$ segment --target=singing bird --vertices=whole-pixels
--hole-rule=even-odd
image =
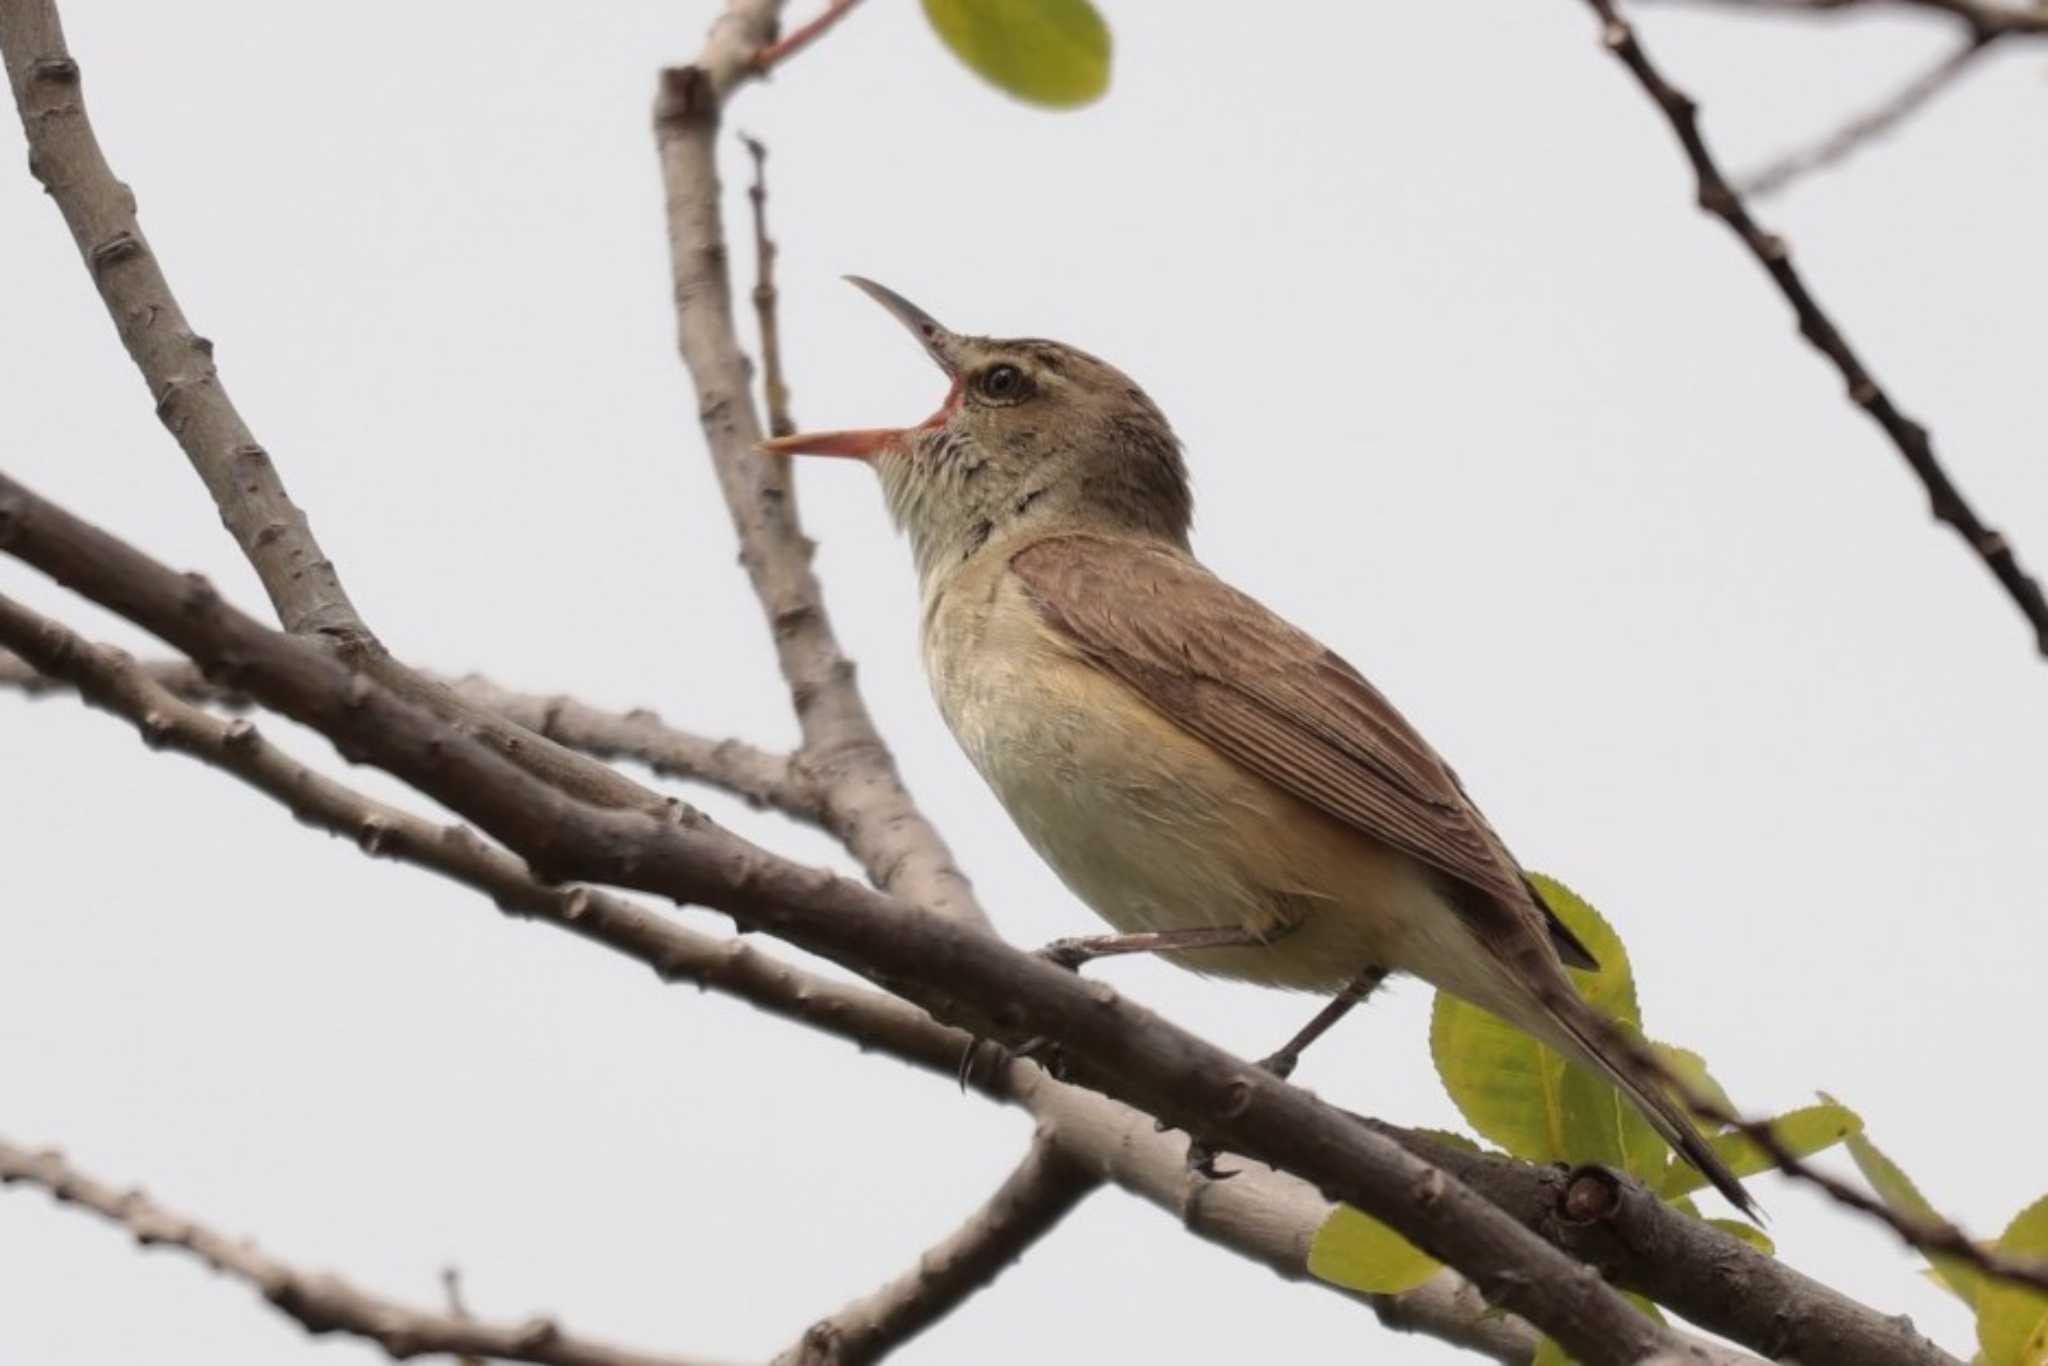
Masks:
[[[957,335],[889,289],[849,276],[916,336],[951,383],[940,410],[916,427],[805,433],[763,442],[765,453],[846,456],[869,463],[912,549],[922,589],[922,654],[933,694],[950,730],[1027,839],[1074,893],[1121,933],[1059,942],[1050,955],[1071,967],[1103,954],[1154,951],[1193,971],[1331,996],[1323,1010],[1264,1065],[1285,1077],[1303,1049],[1392,972],[1406,972],[1481,1007],[1609,1079],[1671,1144],[1743,1210],[1751,1201],[1648,1067],[1574,991],[1564,967],[1595,968],[1592,954],[1552,912],[1446,764],[1375,687],[1334,652],[1205,569],[1189,548],[1193,497],[1179,442],[1160,408],[1120,370],[1061,342]]]

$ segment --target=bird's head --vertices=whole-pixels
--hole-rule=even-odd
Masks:
[[[848,277],[910,330],[952,384],[939,410],[915,427],[804,433],[763,442],[766,453],[832,455],[864,460],[876,470],[893,516],[911,540],[920,573],[929,582],[983,549],[1019,534],[1088,529],[1151,538],[1185,548],[1192,512],[1188,478],[1177,440],[1159,408],[1122,372],[1075,348],[1047,340],[974,337],[954,333],[899,295],[866,279]]]

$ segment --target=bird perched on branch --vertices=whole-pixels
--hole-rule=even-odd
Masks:
[[[762,443],[764,452],[854,457],[875,469],[892,515],[909,537],[923,590],[922,643],[930,685],[949,727],[1030,843],[1075,893],[1121,933],[1057,942],[1047,955],[1069,967],[1109,953],[1156,952],[1193,971],[1329,995],[1325,1008],[1263,1065],[1285,1077],[1304,1049],[1391,972],[1408,972],[1489,1011],[1612,1081],[1667,1141],[1745,1211],[1749,1197],[1665,1090],[1658,1066],[1580,998],[1564,969],[1597,966],[1587,948],[1556,918],[1445,763],[1372,685],[1343,659],[1201,566],[1189,548],[1192,496],[1179,443],[1161,410],[1121,371],[1066,344],[957,335],[891,290],[853,278],[917,338],[951,383],[941,408],[917,427],[796,434]]]

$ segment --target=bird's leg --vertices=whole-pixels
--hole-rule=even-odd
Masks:
[[[1096,959],[1120,955],[1211,948],[1264,946],[1273,943],[1293,928],[1290,924],[1275,930],[1260,931],[1244,927],[1197,927],[1138,933],[1072,937],[1055,940],[1036,951],[1037,955],[1056,965],[1074,970]]]
[[[1303,1027],[1279,1049],[1260,1062],[1259,1066],[1282,1080],[1288,1079],[1297,1066],[1302,1052],[1342,1019],[1356,1006],[1366,1000],[1388,975],[1388,969],[1370,965],[1352,979]]]
[[[1371,965],[1360,972],[1320,1009],[1316,1015],[1278,1050],[1257,1065],[1283,1081],[1289,1078],[1298,1064],[1301,1053],[1371,995],[1389,974],[1386,968]],[[1218,1152],[1198,1138],[1191,1138],[1186,1160],[1189,1171],[1211,1180],[1226,1179],[1236,1173],[1217,1170],[1215,1164]]]
[[[1055,940],[1036,951],[1035,955],[1057,966],[1076,971],[1086,963],[1101,958],[1131,954],[1206,948],[1263,946],[1277,941],[1293,929],[1293,924],[1282,924],[1279,928],[1262,932],[1243,927],[1198,927],[1140,933],[1071,937]],[[1064,1074],[1057,1047],[1043,1036],[1034,1036],[1015,1048],[1004,1050],[1013,1058],[1041,1057],[1046,1070],[1057,1078]],[[973,1075],[984,1040],[976,1040],[965,1050],[957,1075],[963,1090]]]

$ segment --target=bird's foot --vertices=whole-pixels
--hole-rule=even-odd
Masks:
[[[1033,955],[1055,966],[1078,973],[1080,967],[1099,955],[1096,940],[1090,937],[1069,937],[1052,941],[1034,951]]]
[[[1215,1163],[1222,1154],[1220,1150],[1211,1147],[1201,1139],[1191,1137],[1186,1155],[1186,1165],[1189,1173],[1211,1181],[1224,1181],[1238,1174],[1235,1170],[1229,1171],[1219,1170]]]
[[[962,1053],[956,1075],[960,1087],[964,1092],[984,1064],[997,1071],[1012,1060],[1032,1060],[1056,1080],[1066,1080],[1067,1074],[1064,1052],[1059,1044],[1040,1034],[1013,1048],[988,1039],[978,1038],[971,1040]]]

